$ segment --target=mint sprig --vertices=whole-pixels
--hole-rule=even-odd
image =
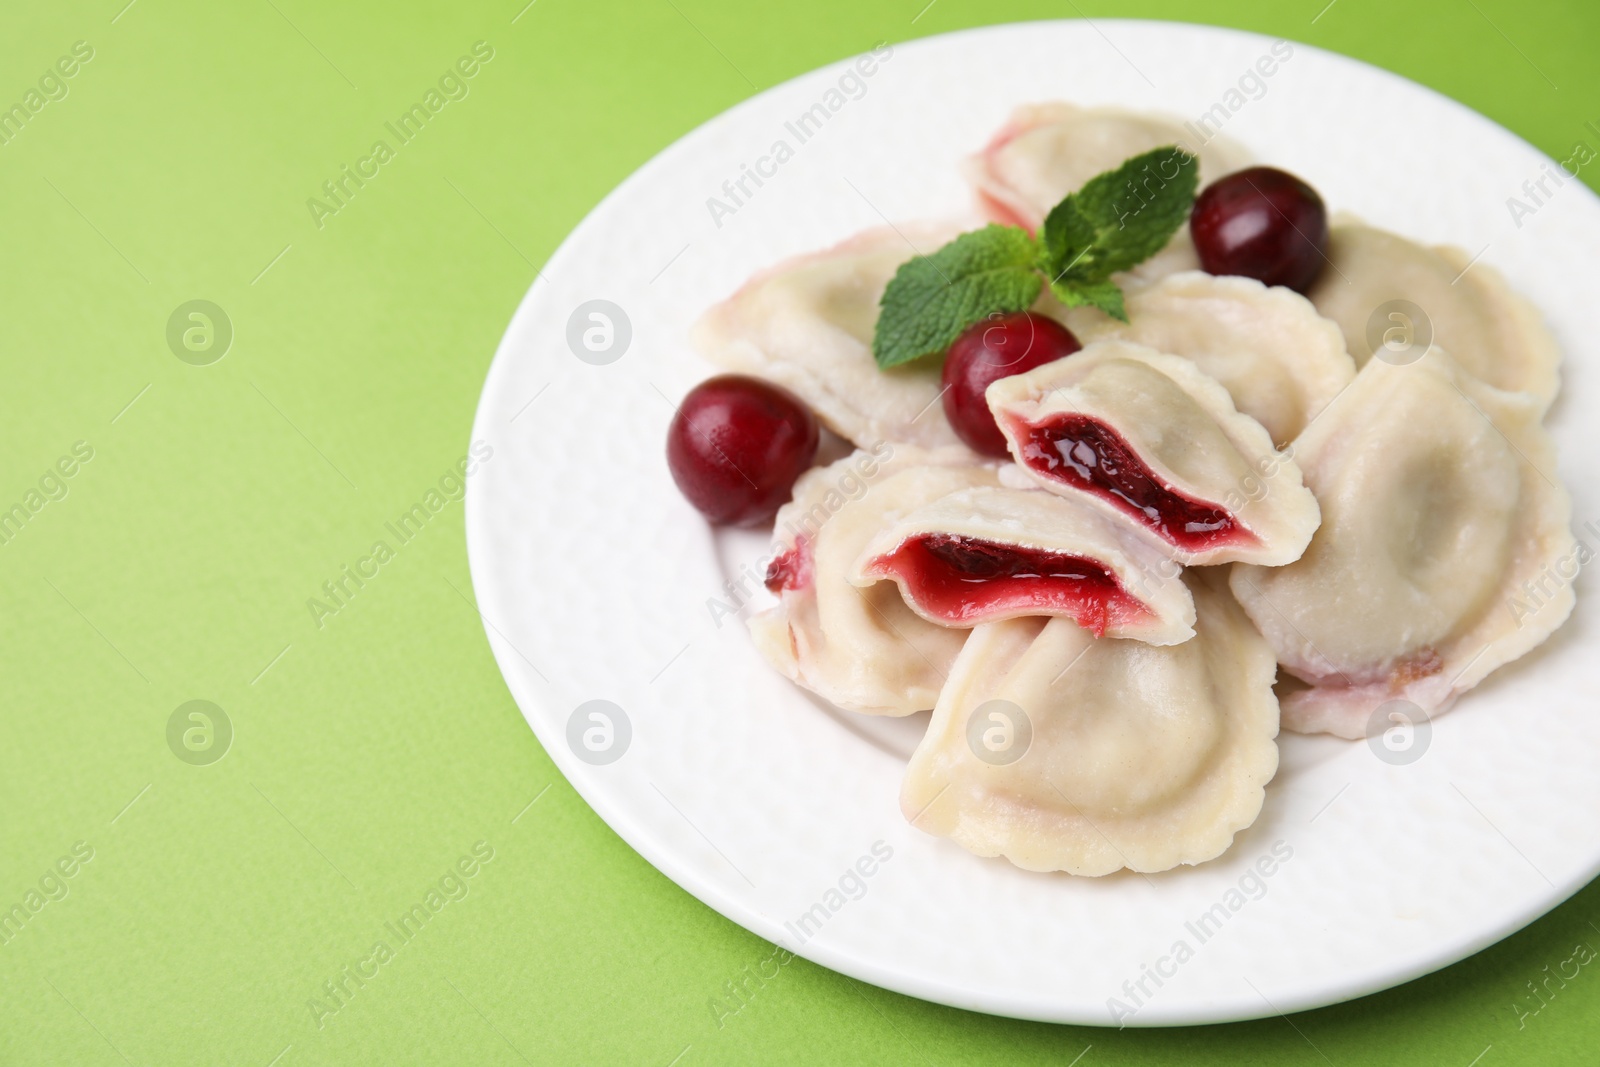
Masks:
[[[885,369],[947,349],[967,328],[994,314],[1026,310],[1036,300],[1046,280],[1055,296],[1066,306],[1093,306],[1127,322],[1122,292],[1109,276],[1137,265],[1161,249],[1189,215],[1198,185],[1197,160],[1171,145],[1139,155],[1094,178],[1061,201],[1048,215],[1037,239],[1019,227],[993,225],[961,235],[932,254],[904,262],[884,291],[872,346],[877,365]]]
[[[1170,145],[1132,158],[1115,169],[1096,176],[1075,193],[1067,195],[1048,215],[1043,226],[1044,259],[1041,263],[1055,295],[1067,306],[1093,305],[1126,322],[1121,290],[1109,280],[1112,273],[1128,270],[1161,250],[1190,214],[1198,185],[1198,168],[1196,158]]]
[[[967,327],[993,313],[1025,310],[1038,298],[1044,283],[1037,270],[1038,246],[1034,238],[1021,228],[989,224],[985,229],[963,234],[930,255],[915,257],[903,264],[887,286],[879,305],[881,309],[873,340],[874,355],[880,367],[885,369],[948,348]]]

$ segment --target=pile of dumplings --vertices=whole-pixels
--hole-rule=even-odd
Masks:
[[[1277,730],[1366,738],[1377,711],[1397,700],[1435,717],[1494,670],[1532,650],[1564,622],[1574,603],[1569,583],[1531,604],[1520,591],[1576,549],[1544,414],[1557,393],[1559,350],[1537,312],[1489,266],[1336,216],[1325,269],[1308,295],[1202,272],[1185,228],[1156,256],[1121,276],[1129,322],[1057,303],[1046,289],[1033,310],[1063,322],[1085,345],[1079,353],[994,384],[987,398],[1017,460],[1028,428],[1061,411],[1086,412],[1115,431],[1167,486],[1223,511],[1242,536],[1193,546],[1164,540],[1116,507],[1025,462],[989,460],[965,448],[944,417],[936,360],[879,370],[870,349],[881,294],[899,265],[988,220],[1034,228],[1063,196],[1134,155],[1186,138],[1177,121],[1114,109],[1053,104],[1024,107],[966,167],[984,218],[876,229],[760,273],[696,325],[696,346],[717,365],[786,386],[858,452],[804,475],[775,521],[776,605],[749,619],[755,644],[780,672],[843,709],[874,715],[933,714],[902,783],[901,808],[916,827],[1029,870],[1101,875],[1124,868],[1149,873],[1216,858],[1257,818],[1278,763]],[[1117,581],[1120,609],[1088,625],[1065,610],[1003,598],[956,618],[891,561],[897,546],[927,535],[973,539],[1092,559]],[[1400,299],[1424,309],[1432,331],[1426,342],[1393,351],[1369,327],[1375,309]],[[1202,183],[1249,163],[1242,149],[1217,138],[1199,150]],[[974,741],[996,708],[995,726],[1024,751],[996,757]]]

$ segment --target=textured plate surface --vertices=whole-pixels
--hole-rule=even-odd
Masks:
[[[1600,451],[1595,370],[1600,352],[1600,305],[1592,299],[1592,250],[1600,247],[1600,200],[1572,181],[1516,225],[1506,203],[1552,162],[1480,115],[1394,75],[1299,44],[1269,79],[1240,81],[1273,43],[1248,33],[1173,24],[1108,21],[1007,25],[898,45],[864,78],[842,63],[777,86],[705,124],[650,161],[599,205],[558,250],[515,314],[489,373],[473,432],[498,453],[468,487],[467,536],[473,579],[490,642],[514,698],[563,773],[616,832],[678,884],[735,922],[816,962],[874,984],[960,1007],[1040,1020],[1148,1025],[1244,1019],[1322,1005],[1388,987],[1464,957],[1545,913],[1600,870],[1600,720],[1593,714],[1595,613],[1582,595],[1573,620],[1544,647],[1467,695],[1405,763],[1385,762],[1365,744],[1287,735],[1262,816],[1222,859],[1195,869],[1093,880],[1028,874],[916,832],[896,809],[900,772],[927,719],[867,720],[822,707],[764,665],[728,606],[760,605],[765,536],[713,534],[673,489],[662,446],[675,401],[712,370],[686,344],[690,322],[757,269],[880,223],[962,213],[970,202],[956,165],[1025,101],[1060,99],[1158,109],[1193,119],[1221,104],[1227,136],[1316,184],[1330,205],[1425,241],[1453,243],[1497,266],[1542,307],[1566,352],[1565,389],[1551,416],[1580,539],[1595,544],[1600,501],[1578,461]],[[568,339],[604,323],[587,318],[591,300],[616,305],[609,351],[595,354]],[[735,201],[723,187],[749,168],[765,174]],[[795,121],[819,102],[830,117],[803,131]]]

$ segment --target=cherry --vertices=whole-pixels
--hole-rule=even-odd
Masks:
[[[819,426],[812,412],[787,390],[758,379],[737,375],[721,375],[702,382],[686,395],[668,430],[667,461],[676,485],[689,501],[712,523],[751,526],[768,522],[791,495],[795,480],[811,465],[819,444]]]
[[[1303,293],[1311,287],[1326,260],[1328,233],[1326,206],[1314,188],[1290,173],[1268,167],[1251,167],[1221,178],[1203,190],[1195,202],[1190,219],[1191,234],[1203,269],[1214,275],[1243,275],[1272,286],[1281,285]]]
[[[948,350],[943,369],[943,407],[948,420],[959,437],[974,450],[988,456],[1005,457],[1008,453],[1004,438],[987,403],[985,393],[989,385],[999,379],[1020,374],[1077,352],[1082,344],[1065,326],[1050,318],[1029,312],[1017,312],[980,321],[963,332]]]

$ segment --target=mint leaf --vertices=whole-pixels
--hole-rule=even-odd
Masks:
[[[1100,270],[1100,260],[1105,252],[1099,245],[1100,232],[1083,212],[1074,194],[1068,194],[1047,216],[1041,231],[1041,255],[1039,267],[1053,283],[1063,278],[1087,278],[1104,276],[1111,272]]]
[[[1163,248],[1191,211],[1198,183],[1197,159],[1170,145],[1139,155],[1096,177],[1061,201],[1047,216],[1038,240],[1019,228],[996,225],[961,235],[931,255],[915,257],[900,266],[883,293],[871,348],[880,368],[886,369],[947,349],[967,328],[994,314],[1027,310],[1037,298],[1046,279],[1056,297],[1068,307],[1091,306],[1127,322],[1122,292],[1110,275],[1135,266]]]
[[[1097,176],[1074,195],[1080,210],[1092,223],[1101,237],[1100,244],[1108,250],[1103,262],[1110,271],[1127,270],[1164,248],[1173,233],[1188,219],[1198,186],[1198,160],[1179,148],[1168,146],[1132,158],[1114,170]]]
[[[1066,307],[1093,306],[1124,322],[1128,321],[1122,292],[1119,286],[1109,280],[1098,282],[1058,282],[1051,284],[1052,291]]]
[[[873,355],[882,370],[947,349],[965,329],[996,312],[1008,313],[1027,309],[1039,295],[1043,282],[1036,270],[1040,254],[1037,241],[1022,229],[991,224],[982,230],[966,233],[929,255],[915,257],[900,266],[883,293],[872,345]]]
[[[1198,160],[1175,146],[1165,146],[1132,158],[1113,170],[1098,175],[1058,204],[1048,215],[1043,228],[1040,266],[1050,281],[1053,292],[1069,306],[1093,305],[1126,322],[1119,290],[1113,300],[1106,288],[1117,289],[1109,280],[1110,274],[1131,268],[1162,249],[1190,214],[1198,183]]]

